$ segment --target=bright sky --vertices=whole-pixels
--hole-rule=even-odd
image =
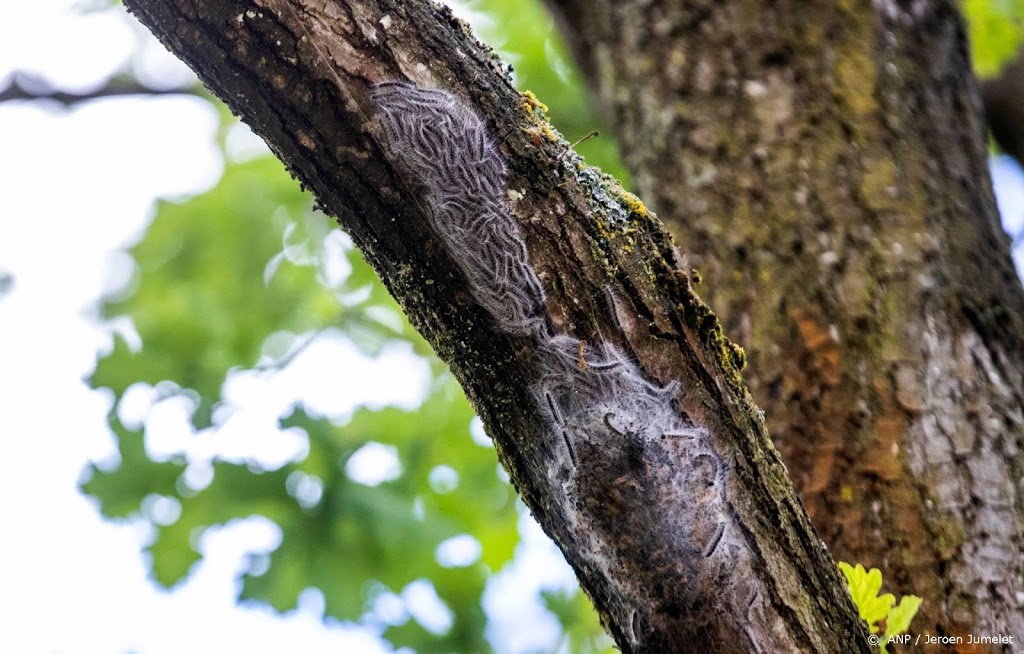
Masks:
[[[0,626],[0,653],[163,653],[325,651],[374,653],[387,650],[369,629],[321,623],[322,603],[317,592],[307,592],[299,610],[283,617],[264,607],[237,607],[235,577],[247,552],[272,550],[278,540],[275,527],[253,519],[209,532],[201,539],[206,558],[187,582],[170,593],[151,585],[140,549],[148,535],[140,524],[115,525],[101,520],[94,505],[77,492],[77,481],[87,460],[110,461],[116,453],[104,419],[113,398],[90,390],[83,382],[111,337],[94,319],[98,297],[124,282],[130,263],[121,249],[138,239],[150,218],[155,198],[201,192],[215,184],[223,165],[212,139],[217,120],[209,104],[191,97],[111,100],[80,105],[70,110],[37,104],[0,103],[0,274],[14,275],[13,290],[0,297],[0,430],[8,446],[0,468]],[[344,412],[360,401],[414,404],[423,395],[427,369],[401,347],[391,348],[371,362],[342,338],[326,339],[276,378],[234,377],[227,389],[242,408],[232,427],[203,445],[205,454],[282,461],[302,449],[302,438],[275,430],[279,410],[299,395],[329,415]],[[38,73],[61,88],[85,90],[99,83],[144,44],[140,77],[174,82],[190,75],[129,20],[111,11],[88,16],[69,13],[70,0],[37,0],[12,4],[0,25],[0,80],[12,70]],[[523,519],[524,546],[513,567],[494,578],[486,598],[492,634],[510,652],[552,648],[557,626],[534,600],[539,584],[565,584],[572,574],[532,521]],[[180,449],[188,432],[185,406],[166,401],[150,412],[148,389],[138,388],[125,419],[148,419],[150,447],[166,452]],[[1018,168],[1006,159],[993,165],[1001,206],[1015,234],[1024,229],[1024,183]],[[427,586],[415,584],[381,604],[380,611],[393,617],[408,611],[423,622],[439,619]],[[324,378],[332,370],[344,370],[347,375]],[[315,394],[329,386],[330,397]]]

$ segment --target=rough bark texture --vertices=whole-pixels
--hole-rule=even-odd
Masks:
[[[516,93],[499,63],[447,11],[421,1],[129,0],[128,7],[264,138],[291,169],[341,221],[417,327],[451,366],[478,410],[514,483],[541,524],[560,546],[623,652],[870,651],[865,631],[830,558],[815,535],[736,369],[740,355],[722,336],[719,324],[692,291],[668,235],[638,200],[579,161],[550,127],[534,98]],[[528,290],[525,306],[542,297],[542,314],[502,323],[498,289],[484,289],[474,253],[453,249],[444,221],[463,202],[493,217],[514,250],[525,241],[530,256],[525,269],[514,255],[494,280],[539,278],[544,297]],[[440,187],[434,171],[412,141],[443,142],[451,125],[469,135],[480,126],[464,107],[472,107],[495,140],[460,139],[487,170],[498,155],[508,176],[482,180],[445,145],[437,169],[459,171],[487,202]],[[633,391],[677,428],[654,434],[641,416],[628,416],[629,393],[602,395],[595,407],[579,400],[606,389]],[[416,106],[436,112],[422,129],[406,130],[400,118]],[[425,94],[406,84],[379,87],[379,83],[409,79]],[[488,196],[498,185],[508,200]],[[554,421],[568,407],[570,421]],[[551,386],[550,377],[573,383]]]
[[[1024,301],[996,211],[986,165],[984,124],[960,18],[952,2],[710,2],[651,0],[551,0],[578,58],[618,132],[638,192],[662,217],[705,280],[703,292],[731,336],[747,349],[751,390],[820,534],[839,559],[881,567],[891,589],[925,598],[913,630],[937,635],[1004,634],[1024,643]]]

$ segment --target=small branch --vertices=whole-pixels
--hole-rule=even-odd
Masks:
[[[144,85],[134,79],[126,78],[114,78],[94,90],[83,92],[66,91],[54,89],[44,80],[16,72],[11,82],[0,94],[0,102],[15,101],[45,101],[56,102],[67,107],[80,103],[105,98],[133,96],[193,95],[203,97],[208,97],[201,87],[194,86],[166,89],[155,89]]]

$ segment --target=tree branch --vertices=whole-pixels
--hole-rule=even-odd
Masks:
[[[16,73],[7,87],[0,92],[0,102],[13,101],[32,101],[39,100],[56,102],[67,106],[98,99],[128,96],[192,95],[203,96],[202,89],[191,87],[164,89],[155,89],[144,85],[134,79],[120,78],[113,78],[103,85],[93,90],[85,92],[64,91],[55,89],[44,80],[28,76],[22,73]]]
[[[719,323],[692,290],[668,235],[642,203],[580,160],[551,128],[535,98],[515,92],[504,66],[446,9],[422,0],[339,1],[283,0],[129,0],[126,5],[256,131],[351,235],[416,326],[453,370],[479,413],[510,477],[541,525],[562,549],[623,652],[871,651],[866,633],[833,563],[814,533],[738,373],[742,355],[723,337]]]

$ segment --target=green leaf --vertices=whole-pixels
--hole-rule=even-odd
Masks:
[[[880,571],[874,568],[867,572],[862,565],[852,566],[844,562],[837,563],[846,578],[851,596],[859,611],[860,616],[864,619],[873,635],[879,631],[878,622],[885,620],[885,633],[878,643],[883,654],[887,651],[885,643],[891,637],[905,632],[922,602],[921,598],[909,595],[903,597],[899,605],[894,607],[895,598],[892,594],[877,595],[882,585],[882,576]]]
[[[108,420],[117,438],[120,460],[118,467],[111,471],[105,471],[93,464],[88,465],[84,481],[80,487],[83,493],[94,497],[98,500],[102,514],[109,518],[125,519],[140,514],[142,500],[152,494],[168,494],[168,489],[173,489],[185,466],[181,461],[154,462],[146,454],[141,430],[130,430],[124,427],[111,410]]]
[[[885,634],[887,638],[896,635],[904,633],[908,631],[911,621],[915,616],[923,600],[919,597],[911,595],[905,595],[901,599],[898,605],[891,610],[886,619],[887,626]]]
[[[151,571],[153,579],[163,587],[172,587],[186,578],[194,565],[201,559],[200,553],[193,548],[191,540],[195,528],[191,522],[184,522],[179,519],[175,524],[160,529],[158,538],[149,546],[148,551],[151,556],[152,567]]]
[[[876,633],[878,629],[876,623],[880,620],[884,619],[895,602],[895,597],[889,593],[878,597],[878,592],[881,588],[882,580],[881,572],[874,568],[867,572],[860,563],[853,567],[840,561],[839,566],[847,579],[851,596],[859,611],[860,616],[868,625],[872,633]]]
[[[1024,0],[963,0],[963,9],[968,22],[969,33],[975,70],[980,77],[990,77],[998,74],[1002,66],[1016,54],[1024,38]]]

